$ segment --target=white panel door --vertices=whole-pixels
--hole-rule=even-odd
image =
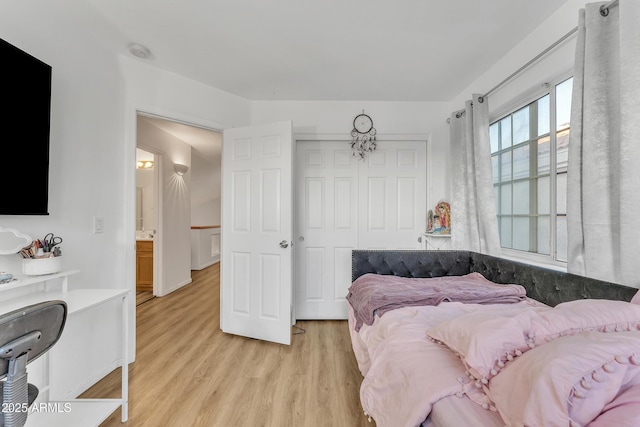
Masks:
[[[360,203],[358,227],[358,249],[420,249],[422,244],[418,240],[426,228],[426,143],[415,141],[395,141],[386,143],[379,143],[379,148],[365,159],[366,167],[359,167],[359,195]]]
[[[355,248],[390,248],[419,249],[421,245],[417,238],[424,232],[426,211],[426,141],[379,141],[377,150],[364,161],[355,160],[347,143],[340,141],[298,141],[296,163],[296,263],[295,310],[297,319],[346,319],[348,314],[346,295],[351,282],[351,250]]]
[[[351,272],[351,250],[357,245],[357,213],[358,205],[357,192],[358,166],[349,145],[344,142],[331,141],[327,142],[304,141],[297,144],[296,177],[296,290],[296,319],[341,319],[347,315],[345,299],[350,282]]]
[[[292,139],[292,122],[281,122],[272,124],[225,130],[223,136],[222,163],[221,278],[221,327],[224,332],[290,345],[292,298]]]

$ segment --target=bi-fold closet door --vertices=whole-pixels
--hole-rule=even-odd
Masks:
[[[346,297],[351,281],[351,249],[420,249],[419,237],[425,228],[426,200],[426,141],[378,141],[378,148],[363,161],[353,157],[349,144],[343,141],[298,141],[296,146],[294,243],[295,255],[294,289],[295,299],[295,318],[300,319],[346,319],[348,312]]]

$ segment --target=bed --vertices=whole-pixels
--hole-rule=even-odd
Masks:
[[[354,250],[352,254],[352,283],[349,294],[349,326],[354,354],[363,377],[360,394],[364,414],[381,427],[421,426],[427,427],[474,426],[640,426],[640,305],[636,302],[638,289],[468,251]]]

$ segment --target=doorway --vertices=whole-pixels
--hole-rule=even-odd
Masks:
[[[221,161],[220,157],[222,136],[219,131],[180,121],[143,112],[136,112],[136,146],[154,155],[156,183],[155,191],[156,221],[153,228],[144,216],[142,226],[136,225],[136,234],[142,232],[145,237],[153,240],[153,264],[155,265],[153,277],[154,296],[161,297],[191,283],[192,250],[191,227],[196,226],[220,225],[220,175]],[[150,199],[144,189],[142,193],[143,204]]]
[[[158,239],[158,199],[159,189],[158,174],[159,166],[158,155],[137,146],[136,151],[136,306],[151,300],[154,296],[154,279],[157,275],[157,267],[154,255],[155,243]]]

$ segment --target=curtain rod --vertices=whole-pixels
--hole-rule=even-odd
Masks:
[[[528,62],[521,67],[498,84],[483,95],[479,97],[479,101],[483,102],[484,99],[507,83],[552,50],[577,32],[578,28],[577,26],[571,30]],[[605,17],[609,15],[609,8],[619,5],[619,0],[614,0],[600,6],[600,14]],[[458,112],[457,112],[457,118],[462,115]],[[450,118],[448,118],[446,123],[450,123]]]
[[[482,96],[481,99],[485,98],[500,88],[515,77],[528,68],[533,64],[560,44],[573,35],[577,32],[578,28],[577,26],[559,39],[536,56],[521,67],[498,84]]]
[[[571,30],[559,39],[536,56],[525,64],[494,87],[483,95],[478,98],[479,102],[484,102],[484,99],[507,83],[552,50],[567,39],[577,32],[578,28],[577,26]],[[603,12],[602,6],[606,9],[608,15],[608,8],[610,4],[601,6],[601,15]],[[448,118],[446,123],[450,123],[450,118]],[[619,0],[614,0],[613,4]],[[455,118],[459,118],[458,116]]]
[[[484,102],[484,99],[507,83],[526,69],[536,62],[545,55],[567,39],[577,32],[578,28],[577,26],[571,30],[555,42],[533,58],[490,90],[483,95],[478,98],[479,102]],[[609,13],[607,8],[611,5],[609,4],[601,6],[601,15],[604,7],[607,11],[607,15]],[[450,123],[450,118],[448,118],[446,123]],[[613,4],[619,0],[614,0]]]
[[[536,62],[541,58],[567,39],[577,32],[578,28],[577,26],[571,30],[539,54],[517,70],[486,93],[480,98],[481,100],[494,92]],[[605,17],[609,15],[609,8],[619,5],[619,0],[614,0],[600,6],[600,14]]]

